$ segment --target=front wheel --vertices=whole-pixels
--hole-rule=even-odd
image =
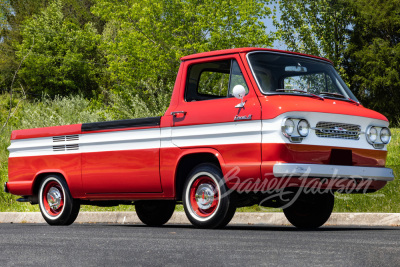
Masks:
[[[185,212],[190,222],[195,226],[199,228],[221,228],[227,225],[233,217],[236,211],[235,194],[229,191],[225,183],[220,169],[211,164],[200,164],[190,173],[185,183],[182,199]]]
[[[295,199],[293,204],[283,210],[286,217],[290,223],[298,228],[303,229],[315,229],[323,225],[329,218],[332,212],[334,205],[334,194],[329,192],[321,194],[301,193],[297,199]]]
[[[168,222],[172,216],[175,209],[175,205],[176,205],[175,201],[171,200],[150,200],[146,201],[139,201],[135,202],[135,209],[138,216],[141,221],[145,224],[149,226],[161,226]]]
[[[73,223],[79,214],[80,204],[78,200],[73,199],[68,188],[68,185],[62,177],[58,175],[50,175],[45,177],[40,186],[39,193],[39,205],[41,213],[46,222],[50,225],[69,225]]]

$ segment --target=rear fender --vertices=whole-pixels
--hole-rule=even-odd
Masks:
[[[33,181],[31,190],[32,194],[32,195],[37,193],[38,192],[41,180],[48,175],[52,174],[56,174],[60,175],[64,178],[68,185],[71,194],[73,198],[78,198],[83,197],[82,194],[82,184],[80,180],[78,183],[71,180],[67,173],[60,169],[45,169],[36,173]]]

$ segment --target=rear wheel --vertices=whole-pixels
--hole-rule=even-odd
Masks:
[[[317,194],[305,193],[301,193],[291,206],[283,210],[286,217],[290,223],[298,228],[305,229],[315,229],[323,225],[329,218],[332,212],[334,205],[334,195],[331,193]]]
[[[135,202],[135,206],[136,212],[140,220],[145,224],[149,226],[161,226],[168,222],[172,216],[175,209],[175,205],[176,205],[175,201],[163,200],[162,201],[158,200],[151,200],[147,201],[139,201]]]
[[[79,213],[80,205],[79,200],[73,199],[68,188],[68,185],[62,177],[58,175],[49,175],[42,181],[40,186],[39,193],[39,205],[41,213],[46,222],[51,225],[69,225],[73,223],[77,217]]]
[[[195,226],[199,228],[221,228],[227,225],[233,217],[236,211],[235,194],[229,192],[222,175],[221,170],[214,165],[210,164],[199,164],[189,175],[185,184],[182,198],[185,212],[190,222]]]

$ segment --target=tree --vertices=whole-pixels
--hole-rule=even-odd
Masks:
[[[346,60],[345,64],[346,74],[350,77],[349,81],[353,90],[364,105],[380,112],[387,116],[393,123],[398,125],[400,121],[400,41],[400,6],[397,0],[374,1],[360,0],[351,0],[355,16],[354,23],[351,32],[351,36],[350,43],[346,51]]]
[[[5,30],[9,27],[7,20],[7,16],[11,11],[12,9],[9,1],[8,0],[4,0],[0,2],[0,32],[4,32],[2,31]]]
[[[21,34],[23,39],[21,44],[17,46],[17,51],[16,55],[19,60],[30,50],[32,51],[23,64],[19,72],[19,76],[29,91],[39,96],[43,94],[47,94],[51,96],[59,95],[80,94],[89,96],[98,89],[98,77],[104,63],[98,51],[98,47],[100,43],[100,37],[93,25],[89,23],[82,26],[69,21],[62,13],[62,4],[61,0],[55,0],[45,9],[38,15],[36,15],[24,21]]]
[[[282,14],[280,19],[282,23],[277,23],[283,40],[287,44],[289,49],[326,57],[334,62],[346,82],[361,102],[365,106],[383,113],[394,123],[400,123],[400,108],[398,104],[400,100],[400,48],[399,44],[400,36],[400,7],[397,0],[372,1],[366,0],[319,0],[315,1],[286,0],[278,2]]]
[[[246,1],[228,0],[143,0],[139,1],[133,0],[122,1],[116,0],[99,0],[93,8],[93,12],[107,22],[103,34],[103,41],[102,46],[108,62],[114,89],[120,93],[125,91],[138,96],[146,102],[151,98],[160,94],[169,94],[176,76],[180,62],[179,58],[185,55],[202,52],[228,48],[248,46],[259,46],[264,47],[271,46],[275,36],[266,35],[266,28],[261,19],[269,16],[271,12],[267,6],[268,0],[252,0]]]
[[[289,50],[311,54],[327,58],[334,62],[335,66],[340,68],[343,58],[344,53],[348,40],[348,30],[353,18],[351,8],[349,8],[348,1],[342,0],[275,0],[275,2],[279,4],[279,8],[281,13],[280,22],[275,21],[282,39],[288,47]]]
[[[40,9],[46,5],[47,1],[39,0],[2,0],[0,3],[0,93],[5,92],[10,90],[10,85],[19,62],[18,63],[15,54],[15,44],[21,42],[22,38],[20,32],[20,27],[24,19],[38,13]]]
[[[21,28],[26,19],[31,19],[34,15],[38,15],[41,11],[47,7],[51,1],[47,0],[1,0],[0,3],[0,91],[8,91],[12,79],[17,68],[20,63],[16,57],[15,53],[17,44],[21,44],[23,38],[21,34]],[[87,23],[91,23],[97,30],[101,32],[105,23],[91,13],[90,9],[93,4],[94,0],[62,0],[62,12],[65,20],[81,27],[84,27]]]

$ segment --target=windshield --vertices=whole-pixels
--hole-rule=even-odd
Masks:
[[[249,54],[248,57],[253,73],[260,89],[265,94],[297,94],[316,95],[325,98],[331,98],[343,100],[347,100],[359,102],[334,69],[332,65],[321,60],[308,58],[300,56],[275,53],[258,52]]]

